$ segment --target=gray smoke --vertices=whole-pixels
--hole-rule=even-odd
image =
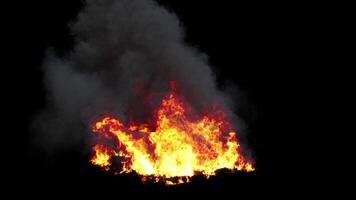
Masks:
[[[49,147],[69,147],[87,139],[89,134],[88,126],[90,122],[105,113],[115,116],[124,121],[132,117],[138,120],[145,120],[152,114],[152,110],[160,103],[161,98],[167,94],[170,80],[175,80],[180,92],[184,97],[186,102],[192,106],[194,111],[198,113],[215,103],[219,103],[225,110],[237,129],[242,130],[242,123],[231,111],[232,103],[227,95],[217,89],[215,78],[207,61],[207,56],[184,42],[184,32],[177,17],[151,0],[87,0],[84,10],[79,14],[77,20],[69,26],[76,40],[73,50],[63,57],[58,57],[49,51],[44,61],[45,85],[48,92],[48,101],[46,109],[36,118],[34,126],[39,134],[38,139]]]

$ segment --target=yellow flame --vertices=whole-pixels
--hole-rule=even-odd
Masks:
[[[110,168],[108,168],[111,164],[110,160],[111,156],[108,152],[106,148],[102,145],[95,145],[93,148],[93,149],[95,152],[95,154],[90,161],[95,165],[101,166],[102,167],[107,170]]]
[[[200,120],[195,121],[191,121],[186,117],[184,105],[177,96],[171,94],[162,100],[161,106],[157,112],[157,118],[156,129],[151,132],[146,125],[131,125],[126,129],[118,119],[106,117],[102,120],[95,123],[93,131],[98,132],[104,135],[111,135],[120,142],[119,149],[115,149],[116,154],[111,153],[101,145],[94,145],[95,156],[90,160],[93,164],[98,165],[107,169],[111,165],[110,160],[112,156],[129,158],[129,162],[124,162],[121,172],[129,172],[134,171],[144,176],[155,176],[158,183],[157,177],[162,177],[166,179],[166,185],[184,183],[182,177],[186,177],[186,181],[197,172],[201,172],[208,177],[215,174],[215,170],[223,168],[242,170],[248,172],[255,170],[251,162],[246,162],[242,155],[238,152],[239,144],[235,136],[236,132],[232,131],[224,132],[224,128],[227,122],[220,118],[216,117],[203,116]],[[176,181],[168,180],[174,177],[181,177]]]

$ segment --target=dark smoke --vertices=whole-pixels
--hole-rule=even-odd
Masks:
[[[89,133],[88,126],[92,120],[105,113],[116,116],[123,121],[133,117],[137,120],[147,120],[147,116],[151,116],[152,108],[159,104],[161,97],[167,94],[170,80],[176,80],[179,90],[186,100],[198,113],[217,102],[225,109],[237,130],[243,130],[241,120],[232,112],[233,104],[228,95],[217,89],[215,78],[207,60],[207,56],[184,42],[184,32],[177,17],[151,0],[87,0],[84,10],[79,14],[76,21],[70,25],[72,33],[76,40],[73,50],[60,58],[49,51],[43,65],[45,76],[45,86],[48,92],[48,101],[46,109],[35,119],[34,126],[38,135],[35,139],[47,147],[55,148],[60,147],[68,148],[75,145],[79,142],[87,140]]]

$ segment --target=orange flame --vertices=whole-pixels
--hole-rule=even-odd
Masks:
[[[157,111],[156,129],[151,131],[148,125],[130,125],[126,127],[118,120],[110,117],[106,117],[94,124],[93,131],[97,133],[101,136],[115,142],[114,148],[101,144],[97,144],[93,147],[94,155],[91,159],[92,164],[100,166],[106,170],[110,170],[112,157],[119,157],[123,168],[118,172],[123,173],[134,171],[143,176],[146,181],[145,176],[152,176],[157,183],[161,178],[168,185],[183,183],[189,181],[189,177],[193,176],[196,172],[200,172],[208,177],[215,174],[215,170],[223,168],[239,170],[249,172],[255,170],[251,162],[247,162],[238,150],[240,146],[235,136],[236,132],[231,130],[228,122],[220,115],[215,116],[207,115],[202,116],[199,120],[189,120],[186,113],[186,107],[176,93],[171,93],[161,101],[161,105]],[[175,182],[170,178],[178,177]]]

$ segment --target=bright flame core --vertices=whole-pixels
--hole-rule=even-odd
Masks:
[[[93,132],[98,133],[101,138],[105,139],[112,144],[97,144],[92,148],[94,152],[91,163],[99,166],[106,170],[113,169],[112,159],[119,158],[121,165],[118,173],[127,173],[134,171],[143,176],[143,180],[146,180],[146,176],[154,176],[156,181],[163,179],[167,185],[188,182],[190,177],[199,172],[207,176],[214,175],[217,169],[225,168],[245,171],[247,172],[255,170],[251,162],[247,162],[238,150],[240,146],[235,136],[236,132],[232,131],[222,112],[215,115],[205,115],[197,120],[191,120],[187,118],[186,111],[187,106],[183,104],[178,95],[173,92],[163,99],[159,108],[156,113],[156,129],[152,130],[145,124],[138,125],[132,124],[125,126],[119,120],[109,117],[104,118],[93,125]],[[179,177],[177,181],[173,182],[170,178]]]

